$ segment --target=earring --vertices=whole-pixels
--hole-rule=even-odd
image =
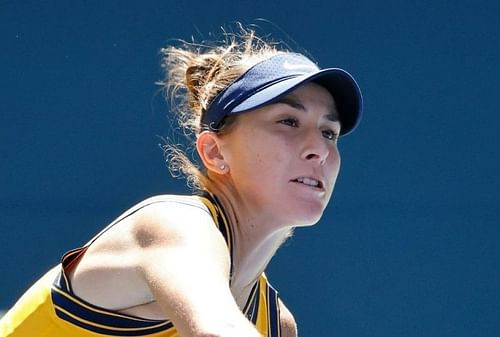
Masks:
[[[220,167],[221,170],[225,170],[225,164],[221,164]]]

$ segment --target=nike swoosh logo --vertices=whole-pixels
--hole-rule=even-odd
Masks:
[[[283,64],[283,68],[290,70],[316,71],[319,69],[313,65],[305,64],[298,64],[290,63],[289,61],[285,61]]]

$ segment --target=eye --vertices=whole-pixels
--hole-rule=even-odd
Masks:
[[[277,123],[279,123],[292,127],[299,127],[299,123],[297,119],[293,118],[286,118],[281,120]]]
[[[336,141],[338,139],[339,135],[336,131],[332,130],[323,130],[322,133],[322,135],[326,138],[330,140]]]

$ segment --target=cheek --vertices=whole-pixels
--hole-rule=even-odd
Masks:
[[[260,173],[267,173],[275,171],[279,164],[283,162],[284,158],[283,154],[279,153],[278,151],[274,151],[274,149],[269,149],[269,145],[267,148],[261,148],[260,151],[256,151],[250,160],[256,169],[257,167]]]
[[[290,156],[290,152],[289,149],[290,145],[284,140],[279,137],[271,136],[268,133],[256,132],[252,134],[252,142],[249,146],[248,151],[253,153],[255,159],[259,164],[268,165],[275,164],[280,162]]]
[[[274,139],[271,141],[262,143],[261,150],[259,154],[259,158],[266,161],[267,166],[278,167],[282,166],[288,162],[294,156],[293,147],[290,142],[285,141],[280,139]]]
[[[330,157],[328,163],[328,172],[330,172],[332,178],[335,180],[340,170],[341,162],[341,158],[339,153],[338,150],[336,150],[331,152]]]
[[[259,146],[254,147],[248,151],[247,155],[245,155],[245,163],[241,163],[240,170],[244,172],[244,177],[253,177],[267,185],[280,181],[285,171],[289,169],[288,161],[290,156],[286,151],[281,151],[277,150],[278,146],[269,146],[269,144],[259,144]]]
[[[243,142],[239,142],[239,144],[231,149],[236,152],[233,159],[238,163],[240,170],[244,170],[246,174],[276,174],[282,166],[288,167],[287,163],[293,155],[293,144],[285,139],[264,133],[259,130],[251,129],[246,131],[242,138],[249,141]]]

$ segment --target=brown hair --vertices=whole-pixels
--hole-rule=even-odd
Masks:
[[[171,46],[161,49],[162,57],[162,66],[165,70],[165,80],[159,83],[164,89],[172,111],[176,114],[179,125],[192,145],[194,144],[196,135],[201,131],[200,120],[202,114],[217,95],[247,70],[257,63],[284,50],[284,48],[278,50],[277,43],[267,42],[256,36],[255,31],[238,24],[238,33],[223,32],[223,40],[218,42],[204,43],[199,44],[182,41],[180,46]],[[207,187],[210,183],[206,170],[200,169],[179,146],[167,143],[164,147],[167,162],[171,173],[175,177],[181,175],[186,176],[189,187],[199,190]],[[234,122],[234,117],[224,121],[218,132],[226,132]]]

